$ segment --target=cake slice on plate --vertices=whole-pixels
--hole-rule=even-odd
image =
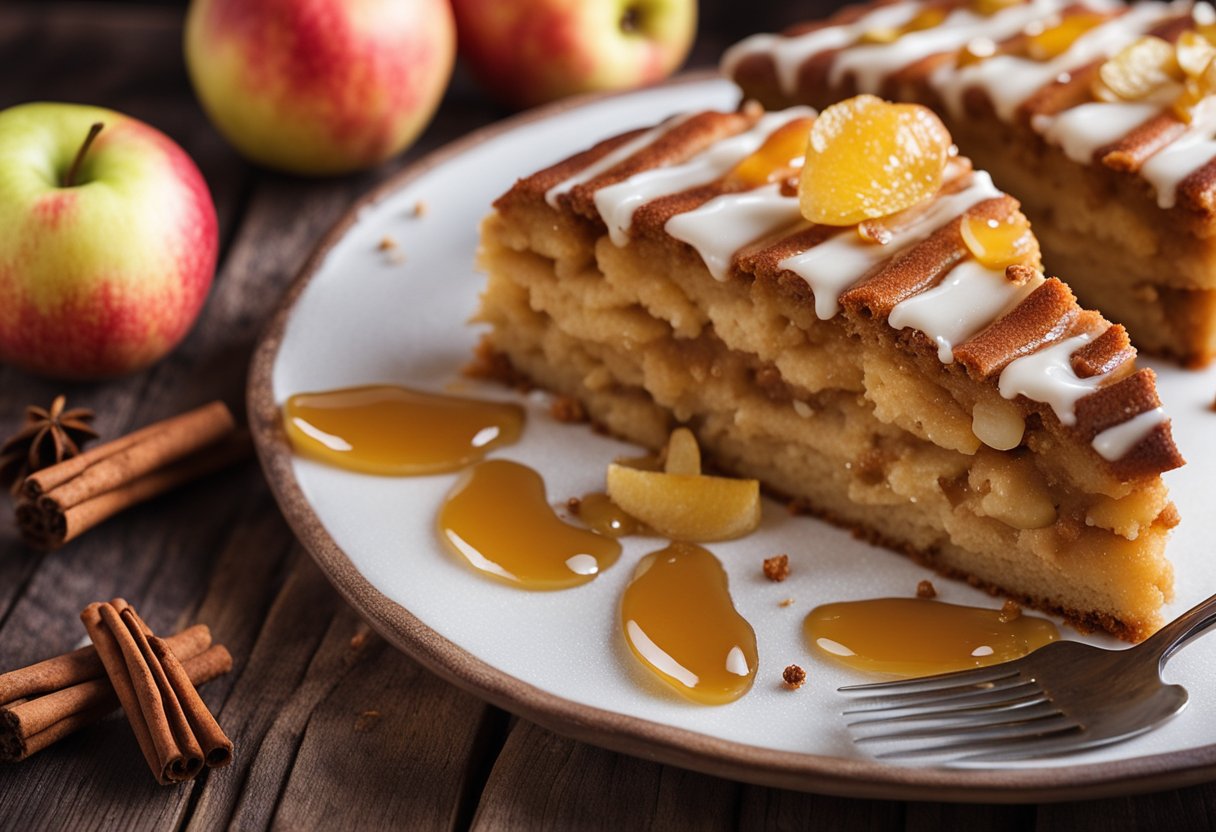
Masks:
[[[1015,201],[957,154],[940,122],[924,107],[888,104],[868,95],[833,107],[818,118],[809,108],[688,113],[611,139],[518,181],[484,221],[480,262],[489,275],[479,318],[491,325],[486,346],[541,386],[575,397],[612,433],[658,449],[675,423],[689,425],[718,467],[758,479],[796,504],[949,574],[1129,640],[1140,640],[1160,626],[1160,607],[1172,592],[1172,572],[1163,548],[1177,516],[1159,474],[1181,464],[1149,370],[1138,368],[1124,328],[1078,306],[1066,285],[1040,273],[1038,245]]]
[[[848,7],[827,21],[799,25],[780,35],[755,35],[734,46],[724,55],[723,71],[750,96],[773,108],[799,103],[822,107],[861,92],[929,105],[941,116],[964,152],[1020,201],[1043,247],[1045,262],[1067,280],[1082,301],[1126,326],[1138,348],[1199,366],[1216,357],[1216,64],[1216,15],[1209,4],[1144,2],[1129,6],[1113,0],[1071,3],[1060,0],[913,0]]]

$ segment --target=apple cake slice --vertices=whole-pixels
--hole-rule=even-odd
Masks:
[[[1181,464],[1149,369],[1138,369],[1124,328],[1079,307],[1067,285],[1040,273],[1038,245],[1017,203],[955,152],[942,124],[923,106],[887,104],[865,95],[816,115],[813,110],[698,112],[617,136],[521,180],[496,201],[482,228],[480,264],[489,273],[479,318],[490,325],[485,347],[538,384],[581,401],[590,416],[615,434],[658,449],[676,423],[690,426],[718,467],[760,480],[806,509],[943,572],[1134,642],[1155,631],[1172,588],[1172,568],[1162,553],[1176,514],[1159,474]]]
[[[861,92],[925,104],[939,113],[965,153],[1019,200],[1033,223],[1048,265],[1064,276],[1081,301],[1126,326],[1138,348],[1200,366],[1216,357],[1216,63],[1216,13],[1209,4],[1143,2],[1128,6],[1116,0],[901,0],[848,7],[826,21],[795,26],[781,35],[754,35],[726,51],[721,68],[750,96],[773,108],[799,103],[821,108]]]

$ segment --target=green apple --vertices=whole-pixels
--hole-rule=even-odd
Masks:
[[[696,33],[697,0],[451,0],[457,23],[461,56],[484,87],[504,103],[521,109],[576,93],[632,88],[664,79],[684,62]]]
[[[405,150],[428,124],[450,78],[455,55],[455,31],[447,0],[191,0],[185,27],[185,58],[194,89],[214,125],[247,158],[265,166],[302,174],[335,174],[371,167]]]
[[[38,373],[66,378],[88,379],[128,373],[154,363],[182,339],[196,319],[212,281],[218,248],[217,216],[206,183],[190,157],[167,136],[139,120],[102,108],[60,103],[28,103],[0,111],[0,240],[0,360]]]

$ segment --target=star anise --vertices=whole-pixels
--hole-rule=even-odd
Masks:
[[[19,432],[0,445],[0,485],[16,494],[26,477],[37,471],[78,455],[86,442],[98,436],[90,424],[94,417],[93,411],[83,408],[65,409],[66,399],[61,395],[56,397],[49,408],[31,406],[27,408],[25,422]]]

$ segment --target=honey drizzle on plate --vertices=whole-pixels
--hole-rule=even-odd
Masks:
[[[1021,615],[1011,617],[1000,610],[982,609],[913,598],[885,598],[827,604],[814,608],[804,620],[804,635],[809,648],[818,655],[860,670],[910,676],[926,675],[991,665],[1021,657],[1060,637],[1055,625],[1043,618]]]
[[[578,502],[577,516],[584,524],[597,533],[615,538],[641,533],[646,529],[640,522],[617,506],[605,493],[595,492],[584,495]]]
[[[518,587],[539,590],[562,589],[586,583],[618,559],[622,547],[613,539],[560,521],[547,501],[543,479],[534,469],[509,460],[488,460],[463,473],[440,510],[438,521],[440,536],[451,550],[481,573]]]
[[[292,395],[284,406],[284,426],[292,445],[298,454],[344,468],[365,473],[400,476],[430,474],[457,470],[484,457],[491,449],[516,442],[522,430],[525,412],[520,406],[417,391],[398,386],[374,385]]]
[[[740,698],[752,687],[758,663],[755,633],[749,623],[736,611],[729,593],[727,575],[717,558],[705,549],[694,544],[676,542],[641,559],[621,599],[620,620],[626,642],[639,662],[680,694],[702,704],[724,704]]]

